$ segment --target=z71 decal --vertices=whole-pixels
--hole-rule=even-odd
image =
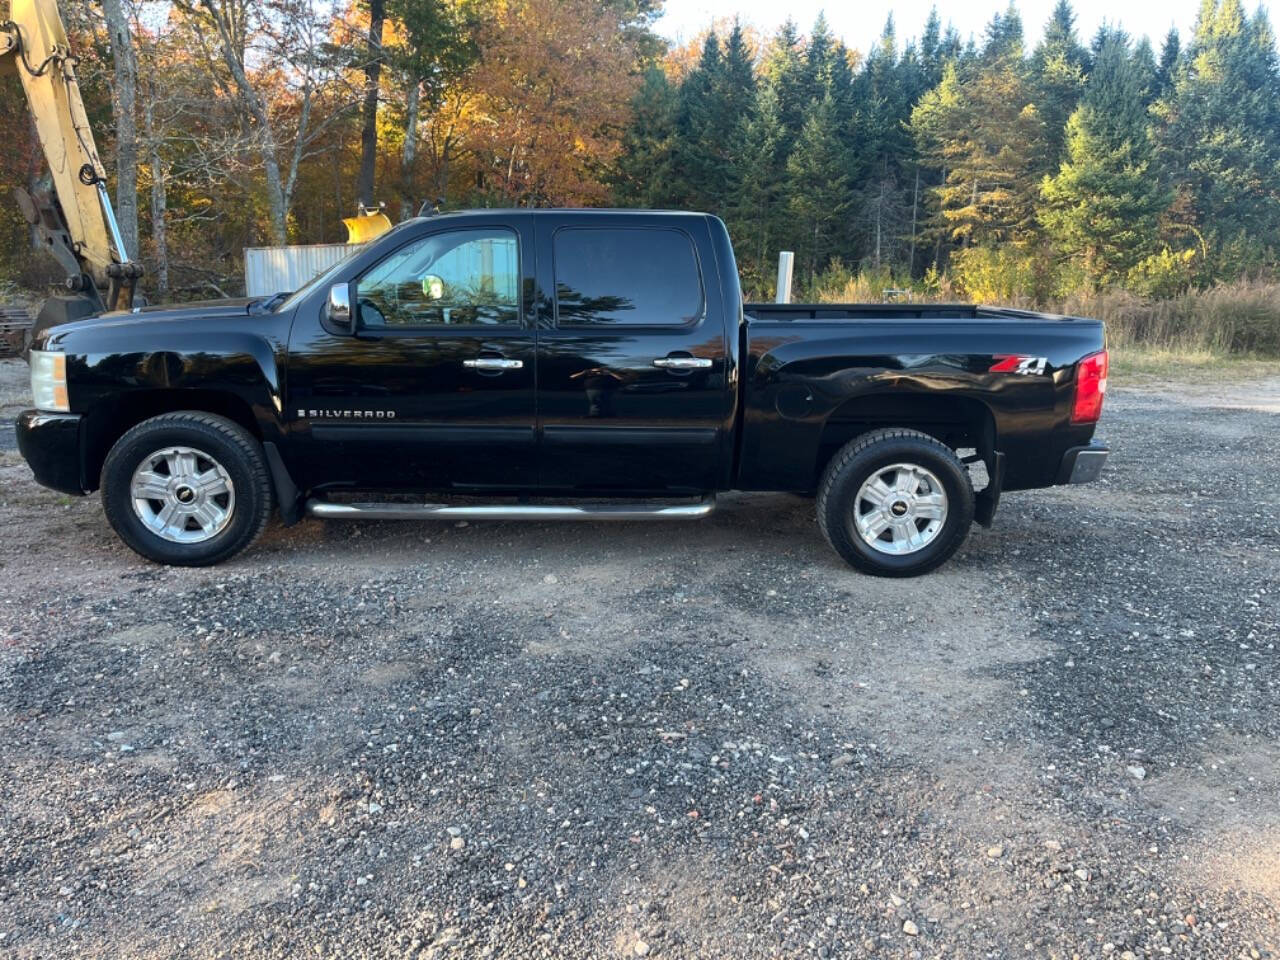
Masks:
[[[989,368],[989,372],[1006,372],[1029,376],[1046,374],[1048,365],[1048,358],[1017,355],[996,355],[994,364]]]

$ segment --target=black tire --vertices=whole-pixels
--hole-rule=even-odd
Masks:
[[[853,568],[878,576],[911,577],[933,570],[953,555],[966,538],[974,517],[974,494],[968,472],[953,450],[929,435],[902,427],[878,430],[859,436],[837,451],[825,469],[818,491],[817,516],[820,528],[831,545]],[[897,464],[913,464],[924,468],[938,479],[946,495],[946,513],[939,529],[925,545],[913,552],[897,555],[886,553],[871,546],[858,531],[855,515],[859,490],[877,472]]]
[[[107,519],[120,538],[137,553],[159,563],[181,566],[208,566],[224,561],[249,546],[264,530],[274,502],[269,472],[260,444],[243,426],[221,416],[197,411],[182,411],[155,416],[131,428],[114,444],[106,459],[101,478],[101,497]],[[222,496],[230,514],[218,531],[200,542],[171,542],[146,525],[135,508],[132,487],[134,474],[148,458],[170,447],[192,448],[214,461],[225,471],[233,497]]]

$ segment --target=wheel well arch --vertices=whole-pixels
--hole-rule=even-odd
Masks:
[[[185,410],[193,410],[222,416],[244,427],[261,443],[263,436],[262,429],[247,401],[234,393],[219,391],[180,389],[153,389],[124,394],[89,411],[84,429],[83,480],[86,491],[97,489],[105,460],[112,447],[129,429],[154,416]]]
[[[812,483],[815,489],[831,457],[849,441],[872,430],[893,427],[914,429],[932,436],[953,449],[974,448],[990,469],[994,467],[996,434],[994,416],[985,403],[971,397],[947,394],[895,392],[860,396],[846,401],[828,415],[821,434]]]

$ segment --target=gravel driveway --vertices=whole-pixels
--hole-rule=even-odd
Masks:
[[[17,957],[491,957],[1266,956],[1280,948],[1280,375],[1223,387],[1166,384],[1113,390],[1102,431],[1116,450],[1100,485],[1008,495],[992,531],[978,530],[942,572],[908,582],[883,581],[850,573],[820,539],[808,501],[787,495],[729,496],[713,519],[691,525],[387,524],[309,521],[269,533],[239,560],[207,571],[150,566],[115,541],[95,497],[77,501],[37,487],[12,447],[0,448],[0,954]],[[25,366],[0,363],[0,419],[12,418],[24,392]]]

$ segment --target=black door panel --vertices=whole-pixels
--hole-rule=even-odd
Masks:
[[[540,477],[544,490],[562,492],[586,489],[601,493],[674,494],[702,492],[717,488],[731,438],[734,384],[730,383],[723,307],[703,219],[655,215],[639,227],[633,219],[567,213],[559,216],[538,215],[539,287],[556,295],[545,299],[538,346],[539,423],[542,440]]]
[[[533,243],[528,217],[517,214],[504,224],[484,228],[446,227],[414,234],[413,239],[355,277],[363,325],[355,338],[328,330],[300,315],[291,338],[287,414],[294,422],[306,485],[396,490],[457,489],[461,490],[534,489],[537,483],[536,385],[536,331],[532,323]],[[471,282],[475,274],[489,277],[486,283]],[[518,241],[513,251],[504,239],[508,236]]]

